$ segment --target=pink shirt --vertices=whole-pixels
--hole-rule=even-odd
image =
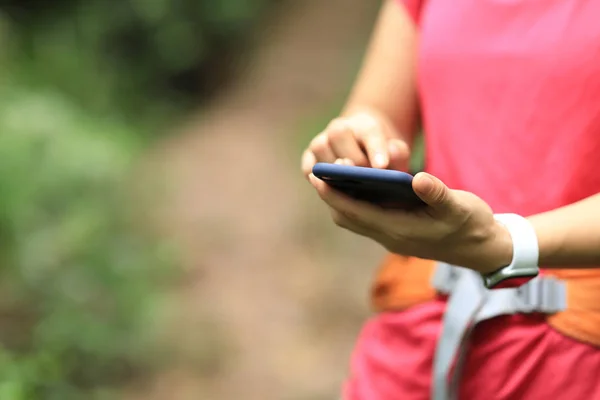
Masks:
[[[600,0],[401,0],[419,28],[418,83],[426,134],[426,169],[452,187],[473,192],[488,202],[496,212],[513,212],[528,215],[556,208],[600,192]],[[578,342],[555,331],[540,316],[516,315],[485,321],[476,327],[471,341],[460,387],[460,399],[479,400],[510,399],[600,399],[600,350],[590,345]],[[352,361],[351,375],[346,387],[345,398],[355,400],[428,400],[434,348],[440,330],[445,304],[441,299],[400,312],[379,314],[368,323],[361,334]]]
[[[452,187],[472,191],[488,202],[496,212],[513,212],[528,215],[556,208],[600,192],[600,0],[430,0],[425,2],[418,16],[420,35],[418,79],[426,134],[428,171],[439,177]]]

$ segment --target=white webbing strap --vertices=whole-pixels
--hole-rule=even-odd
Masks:
[[[461,362],[464,358],[465,342],[468,338],[470,331],[478,322],[502,315],[538,312],[550,314],[566,309],[566,290],[564,282],[552,277],[538,277],[519,288],[512,288],[489,290],[485,288],[481,277],[477,272],[444,264],[439,264],[431,282],[439,292],[450,295],[443,320],[442,332],[437,345],[433,368],[433,382],[431,391],[433,400],[450,400],[455,398],[457,385],[459,380]],[[456,359],[458,361],[452,379],[449,374]],[[449,384],[450,378],[454,384]]]
[[[463,348],[463,342],[467,336],[467,332],[472,325],[485,300],[485,294],[481,286],[481,282],[471,274],[461,274],[461,278],[454,284],[454,290],[448,301],[446,310],[443,319],[442,331],[437,343],[434,358],[433,371],[432,400],[445,400],[452,399],[449,385],[450,371],[459,349]]]

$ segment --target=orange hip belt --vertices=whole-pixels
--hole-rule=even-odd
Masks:
[[[589,268],[587,269],[560,269],[542,270],[542,276],[552,276],[564,282],[566,287],[566,308],[562,311],[547,315],[547,322],[558,331],[577,340],[600,346],[600,269]],[[438,293],[431,283],[437,265],[435,261],[390,254],[385,259],[378,271],[376,279],[372,289],[372,304],[376,311],[391,311],[405,309],[434,299]]]

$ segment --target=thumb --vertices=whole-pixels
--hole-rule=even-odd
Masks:
[[[441,209],[447,209],[453,206],[453,193],[441,180],[429,174],[421,172],[414,176],[412,185],[415,192],[425,203],[434,208]]]

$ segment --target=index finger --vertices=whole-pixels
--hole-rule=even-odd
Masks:
[[[357,127],[355,131],[357,139],[364,148],[371,165],[376,168],[386,168],[389,164],[389,156],[388,152],[387,139],[384,135],[380,123],[374,118],[368,115],[358,115],[353,119]]]
[[[373,132],[369,134],[366,133],[361,136],[360,141],[364,147],[371,165],[372,167],[379,168],[387,168],[389,164],[389,156],[387,150],[387,139],[381,134]]]

